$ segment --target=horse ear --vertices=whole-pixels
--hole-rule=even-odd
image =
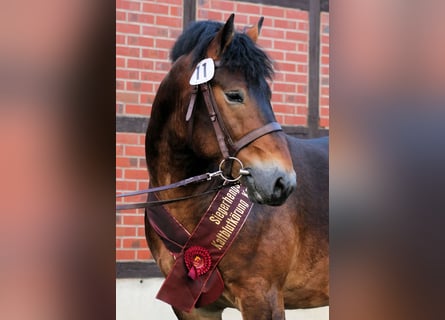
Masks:
[[[234,27],[234,15],[233,12],[226,22],[223,28],[219,31],[215,37],[211,42],[207,50],[207,57],[212,58],[216,61],[220,57],[226,48],[228,47],[232,40],[235,32]]]
[[[256,43],[261,30],[262,25],[263,23],[264,17],[261,17],[256,25],[249,28],[246,28],[244,32],[251,38],[254,43]]]

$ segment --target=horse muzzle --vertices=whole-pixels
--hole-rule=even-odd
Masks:
[[[250,173],[242,177],[242,182],[247,188],[248,195],[251,201],[261,204],[276,206],[282,205],[295,188],[297,183],[295,170],[288,172],[276,167],[261,168],[257,167],[248,167],[244,169]]]

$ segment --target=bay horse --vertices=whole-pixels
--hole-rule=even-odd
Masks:
[[[248,142],[233,154],[245,167],[239,183],[247,188],[248,197],[255,204],[238,236],[217,267],[224,282],[224,291],[214,303],[186,312],[172,308],[180,320],[221,319],[225,307],[238,308],[245,320],[285,319],[285,309],[310,308],[328,305],[329,298],[328,251],[328,139],[299,139],[289,136],[278,130],[272,130]],[[217,169],[224,156],[206,107],[203,94],[199,92],[190,115],[190,105],[193,89],[189,82],[198,62],[206,58],[214,59],[216,65],[214,76],[210,81],[212,93],[227,133],[234,140],[238,140],[259,128],[276,121],[271,105],[271,91],[267,81],[273,77],[273,64],[265,52],[256,45],[263,19],[243,32],[234,31],[234,14],[224,23],[210,21],[195,22],[184,31],[175,44],[171,53],[172,67],[160,85],[152,106],[152,111],[146,135],[146,157],[151,186],[155,187],[170,184],[183,179]],[[163,205],[165,209],[190,232],[194,230],[216,193],[208,191],[212,182],[208,181],[156,193],[159,200],[175,199],[200,194],[201,196]],[[161,271],[167,276],[172,269],[175,260],[149,222],[146,214],[145,231],[148,245]],[[239,169],[234,164],[229,173],[236,178]]]

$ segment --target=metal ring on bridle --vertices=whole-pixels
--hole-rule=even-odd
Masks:
[[[219,171],[222,178],[228,182],[235,182],[239,180],[243,175],[248,175],[249,173],[248,171],[244,169],[243,163],[238,158],[234,157],[229,157],[222,160],[219,165]],[[223,167],[224,163],[228,160],[233,160],[237,162],[238,162],[239,166],[240,166],[239,173],[238,177],[234,178],[228,177],[224,175]]]

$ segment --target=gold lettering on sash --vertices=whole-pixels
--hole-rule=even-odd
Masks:
[[[249,204],[245,201],[241,199],[237,203],[235,208],[230,211],[230,207],[234,202],[236,198],[240,193],[240,187],[241,186],[237,185],[230,188],[227,194],[223,197],[221,202],[216,210],[216,212],[209,216],[209,220],[214,223],[220,227],[219,231],[216,233],[215,238],[211,241],[211,245],[221,251],[225,245],[230,238],[237,227],[239,222],[249,207]],[[242,196],[247,196],[243,191]]]

